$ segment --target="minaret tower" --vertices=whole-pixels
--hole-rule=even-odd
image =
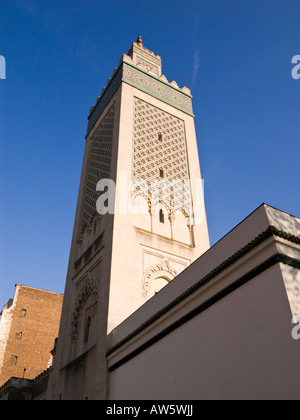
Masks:
[[[162,73],[161,58],[143,46],[141,35],[123,56],[89,114],[84,157],[65,291],[60,330],[56,348],[55,361],[50,377],[47,399],[104,399],[106,394],[106,335],[208,249],[209,243],[190,90],[185,87],[179,88],[174,80],[169,82]]]

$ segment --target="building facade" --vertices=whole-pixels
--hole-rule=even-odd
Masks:
[[[57,336],[61,314],[63,295],[19,284],[16,284],[14,298],[9,300],[2,310],[0,321],[0,386],[13,377],[28,379],[33,379],[52,364],[52,360],[51,351],[54,345],[54,341]]]
[[[209,242],[190,90],[185,87],[180,89],[175,81],[169,82],[162,73],[161,58],[143,46],[140,35],[121,60],[96,103],[90,111],[83,163],[59,335],[54,367],[50,375],[48,394],[48,399],[105,399],[107,392],[107,375],[106,348],[107,334],[116,327],[186,268],[209,248]]]
[[[211,248],[209,243],[190,90],[185,87],[180,89],[175,81],[169,82],[162,73],[161,58],[145,48],[140,35],[121,60],[89,114],[84,157],[58,338],[52,351],[53,365],[48,358],[57,331],[53,326],[60,316],[57,302],[54,322],[54,299],[38,290],[17,285],[15,296],[3,310],[0,326],[0,373],[7,382],[0,388],[0,399],[55,400],[139,400],[300,399],[299,387],[300,365],[300,219],[264,203]],[[41,324],[47,327],[53,336],[51,343],[39,338],[45,337]],[[46,301],[49,311],[41,313]],[[35,333],[39,340],[32,340]]]
[[[198,400],[241,399],[300,400],[299,386],[300,364],[300,219],[267,205],[263,204],[167,285],[106,336],[107,387],[106,392],[107,407],[112,407],[115,401],[129,400],[131,406],[138,410],[143,400],[181,400]],[[54,365],[33,380],[13,378],[0,388],[0,400],[23,399],[33,400],[48,399],[51,388],[51,377],[57,361],[54,357]],[[80,369],[86,357],[84,353],[73,367],[79,369],[77,382],[73,384],[68,399],[94,399],[91,395],[80,396],[77,390],[82,389],[81,381],[85,381],[84,370]],[[192,405],[184,405],[189,407],[188,416],[193,413]],[[67,399],[61,394],[60,399]]]
[[[107,352],[109,383],[107,400],[300,400],[299,382],[300,364],[300,219],[292,216],[268,205],[263,204],[179,275],[166,287],[108,335]]]

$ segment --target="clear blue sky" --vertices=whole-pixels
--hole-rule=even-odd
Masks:
[[[63,293],[67,268],[83,154],[88,112],[119,61],[140,32],[145,46],[162,57],[164,73],[168,79],[191,88],[202,175],[205,181],[205,196],[210,238],[212,245],[262,203],[265,202],[300,217],[299,177],[300,133],[300,81],[291,77],[292,57],[300,53],[300,0],[294,0],[108,0],[0,0],[0,54],[6,58],[7,80],[0,80],[0,189],[1,193],[0,216],[0,309],[13,294],[16,282]]]

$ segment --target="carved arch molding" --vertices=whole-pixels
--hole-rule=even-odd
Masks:
[[[143,285],[143,295],[145,298],[149,298],[150,286],[153,281],[158,278],[163,278],[167,280],[169,283],[175,277],[179,274],[178,273],[175,269],[172,268],[168,259],[164,258],[165,259],[162,259],[160,263],[151,266],[146,270],[144,274]]]
[[[83,283],[80,288],[75,302],[72,316],[71,327],[71,339],[76,341],[78,334],[78,319],[87,300],[91,295],[92,299],[91,300],[92,302],[89,313],[89,315],[92,319],[97,312],[98,308],[98,286],[96,281],[89,272],[87,276],[83,281]]]

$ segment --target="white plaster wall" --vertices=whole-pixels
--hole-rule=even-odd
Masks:
[[[3,365],[3,361],[8,338],[12,319],[12,315],[10,309],[12,308],[6,309],[4,306],[3,310],[2,315],[0,318],[0,377]]]
[[[2,312],[2,316],[0,316],[0,376],[2,370],[4,357],[7,344],[7,341],[9,337],[10,330],[13,317],[13,311],[15,307],[17,300],[19,288],[19,284],[16,284],[14,297],[13,300],[12,305],[8,308],[7,309],[7,305],[5,305]]]
[[[239,288],[138,355],[112,372],[110,380],[110,399],[273,399],[300,399],[299,383],[300,371],[300,340],[292,340],[291,331],[293,326],[291,323],[292,315],[287,297],[280,263],[276,264],[243,286]]]

